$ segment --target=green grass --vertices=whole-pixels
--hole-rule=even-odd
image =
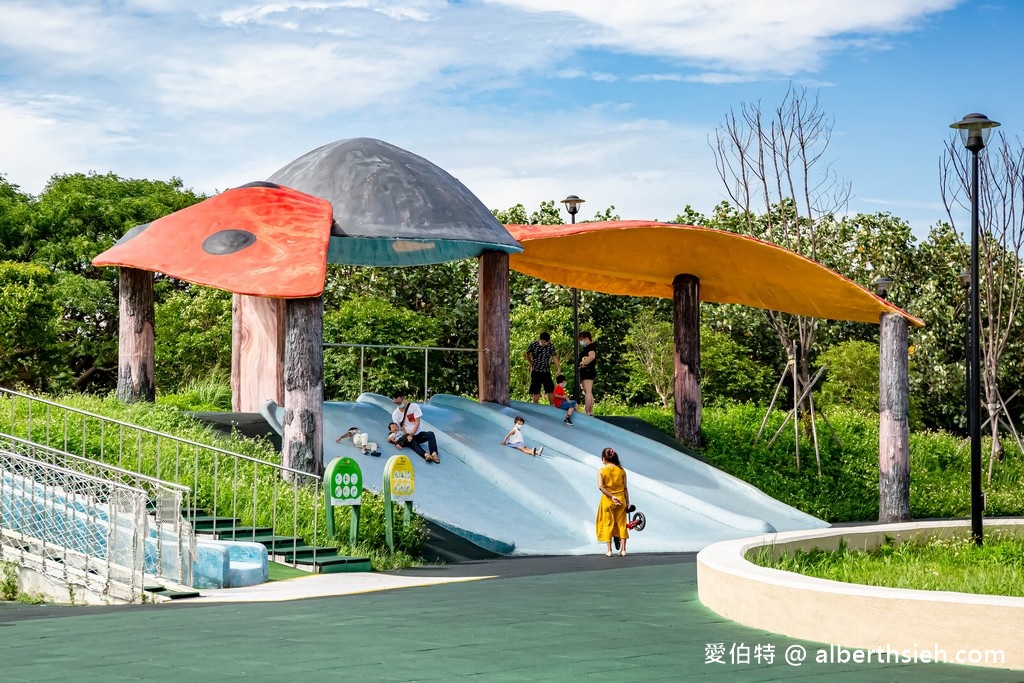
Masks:
[[[295,578],[313,576],[313,573],[275,562],[270,562],[268,566],[269,581],[280,581]]]
[[[843,539],[836,551],[814,550],[786,552],[775,558],[772,546],[761,547],[750,559],[755,564],[814,577],[850,583],[887,587],[1023,597],[1024,593],[1024,538],[990,533],[981,548],[975,545],[969,537],[960,535],[944,538],[937,537],[924,541],[895,542],[889,537],[881,547],[871,551],[850,550]]]

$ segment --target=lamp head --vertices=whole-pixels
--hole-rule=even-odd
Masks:
[[[883,276],[879,276],[871,283],[880,297],[886,298],[893,284],[893,279]]]
[[[565,206],[567,211],[570,215],[575,216],[579,210],[580,205],[586,201],[575,195],[570,195],[561,201]]]
[[[972,280],[971,273],[969,270],[965,269],[966,270],[961,271],[958,277],[962,284],[964,288],[969,288]]]
[[[1001,124],[980,113],[969,113],[963,119],[949,126],[958,130],[964,145],[970,151],[975,154],[981,151],[986,145],[992,129],[997,127]]]

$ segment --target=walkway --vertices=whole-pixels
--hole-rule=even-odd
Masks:
[[[943,665],[812,664],[795,667],[781,661],[786,649],[801,644],[812,652],[819,647],[735,625],[710,612],[697,601],[693,554],[618,557],[515,558],[405,571],[400,576],[420,580],[476,576],[496,578],[336,597],[271,603],[162,605],[106,608],[35,607],[0,603],[0,677],[6,681],[77,680],[324,680],[335,677],[361,681],[442,680],[475,676],[485,681],[574,680],[600,675],[619,680],[676,680],[697,674],[723,681],[814,680],[869,681],[1021,681],[1024,673]],[[730,664],[730,653],[750,652],[750,664]],[[705,663],[714,643],[726,663]],[[775,661],[770,666],[764,661],[765,645],[775,646]],[[763,657],[760,665],[754,657],[756,646]],[[347,575],[333,575],[341,583]]]

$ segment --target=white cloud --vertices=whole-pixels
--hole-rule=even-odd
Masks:
[[[773,74],[790,75],[820,69],[825,56],[847,47],[880,48],[879,36],[913,29],[932,14],[950,9],[962,0],[867,0],[830,2],[815,0],[651,0],[632,2],[617,0],[488,0],[493,3],[537,13],[573,16],[603,30],[593,43],[625,52],[677,58],[691,64],[747,74]]]

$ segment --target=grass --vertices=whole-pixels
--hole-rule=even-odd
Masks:
[[[269,562],[268,569],[269,581],[280,581],[295,578],[313,576],[313,573],[275,562]]]
[[[869,551],[851,550],[842,538],[836,551],[825,551],[817,548],[807,551],[786,552],[775,558],[772,546],[761,547],[750,560],[758,565],[825,579],[872,586],[1024,597],[1024,539],[1006,534],[989,534],[982,547],[977,547],[968,536],[935,537],[922,541],[896,542],[889,536],[879,548]]]

